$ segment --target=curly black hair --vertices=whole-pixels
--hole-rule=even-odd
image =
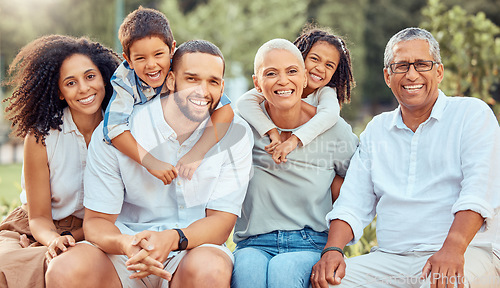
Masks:
[[[316,26],[312,24],[307,24],[300,35],[294,42],[301,52],[304,60],[314,44],[321,41],[331,44],[337,49],[340,55],[340,60],[337,69],[327,85],[328,86],[336,89],[340,106],[343,103],[349,103],[351,98],[351,90],[356,85],[353,77],[352,70],[351,60],[349,51],[346,46],[345,41],[340,37],[335,35],[329,31],[329,29]]]
[[[75,54],[81,54],[89,57],[98,68],[103,77],[105,84],[105,96],[101,106],[104,111],[114,91],[109,81],[121,61],[118,55],[110,49],[85,37],[79,38],[61,35],[50,35],[41,37],[31,42],[21,49],[9,67],[8,74],[9,78],[4,84],[14,88],[13,95],[2,101],[9,103],[5,110],[8,119],[12,122],[13,134],[23,138],[29,133],[33,133],[37,141],[41,141],[45,145],[45,138],[51,129],[61,129],[63,110],[68,105],[66,101],[59,98],[60,91],[58,83],[60,75],[60,69],[64,60]]]

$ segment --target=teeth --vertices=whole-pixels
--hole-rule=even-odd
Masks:
[[[95,95],[96,94],[92,95],[86,98],[78,100],[80,103],[84,104],[88,104],[92,102],[93,102],[94,98],[95,100]]]
[[[208,105],[208,101],[204,100],[189,99],[189,101],[193,103],[194,104],[201,106],[205,106]]]
[[[407,85],[409,86],[404,86],[404,89],[410,90],[415,89],[419,89],[423,87],[423,85]]]
[[[275,92],[279,95],[291,95],[293,91],[291,90],[287,90],[285,91],[277,91]]]
[[[312,74],[309,74],[312,76],[310,77],[318,81],[320,81],[324,79],[316,75]]]
[[[160,76],[160,71],[156,71],[158,72],[150,73],[146,73],[150,78],[155,79],[159,78]]]

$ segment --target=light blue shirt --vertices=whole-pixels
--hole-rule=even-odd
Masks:
[[[206,216],[206,208],[230,213],[240,216],[241,206],[245,196],[251,169],[253,140],[250,127],[236,115],[227,133],[207,154],[193,176],[192,181],[178,176],[170,185],[165,185],[144,168],[116,149],[102,141],[102,123],[95,131],[90,144],[84,183],[85,187],[84,206],[88,209],[107,214],[119,214],[115,224],[123,234],[135,234],[144,230],[161,231],[174,228],[184,228]],[[157,159],[175,165],[180,158],[193,147],[203,132],[206,121],[199,126],[182,145],[177,141],[177,135],[165,120],[160,97],[156,97],[149,102],[134,109],[130,124],[131,133],[139,143]]]
[[[363,234],[363,230],[377,214],[377,238],[379,247],[383,251],[397,253],[411,251],[436,251],[440,249],[449,231],[456,212],[464,210],[473,210],[486,219],[483,227],[471,244],[482,242],[494,243],[498,252],[500,240],[498,214],[500,202],[500,130],[498,122],[491,110],[483,101],[474,98],[458,97],[447,97],[440,91],[430,116],[415,132],[406,127],[402,120],[400,108],[374,117],[360,137],[360,145],[353,157],[338,199],[334,204],[333,209],[327,216],[325,220],[342,219],[350,225],[354,233],[354,238],[350,244],[357,242]]]
[[[110,81],[114,90],[104,116],[104,127],[103,125],[104,140],[110,144],[112,139],[126,131],[130,130],[129,125],[129,118],[135,105],[143,104],[147,102],[157,95],[167,92],[166,84],[156,88],[154,88],[148,85],[139,78],[133,69],[129,66],[127,61],[123,61],[115,71]],[[223,93],[217,108],[219,108],[230,103],[230,99]]]

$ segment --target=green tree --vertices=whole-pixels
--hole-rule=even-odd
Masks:
[[[473,16],[457,5],[449,10],[438,0],[430,0],[428,6],[423,10],[424,20],[421,25],[432,33],[440,44],[442,59],[445,66],[445,77],[440,87],[446,94],[462,96],[470,96],[482,99],[493,107],[499,117],[500,108],[492,96],[493,87],[500,84],[499,76],[500,52],[500,28],[490,21],[482,11]]]
[[[330,27],[334,34],[341,36],[345,41],[350,52],[353,68],[353,73],[356,83],[356,87],[352,92],[351,105],[344,105],[342,109],[342,116],[351,122],[362,114],[359,112],[362,101],[363,91],[363,86],[366,82],[366,69],[365,65],[366,49],[364,33],[366,25],[365,11],[369,0],[312,0],[308,8],[308,18],[310,22],[316,23],[320,26]]]
[[[204,39],[212,42],[220,48],[226,58],[227,76],[238,74],[236,70],[241,69],[245,77],[250,81],[253,73],[253,61],[256,51],[264,42],[273,38],[283,38],[293,41],[306,21],[306,13],[308,1],[298,0],[287,1],[273,0],[256,0],[252,1],[242,0],[227,1],[223,0],[209,0],[198,5],[185,14],[180,11],[179,1],[164,1],[159,9],[166,14],[170,21],[175,38],[179,44],[191,39]]]

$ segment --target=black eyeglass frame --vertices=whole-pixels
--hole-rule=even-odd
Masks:
[[[440,63],[436,61],[430,60],[423,60],[421,61],[417,61],[409,63],[410,62],[399,62],[390,64],[389,67],[392,73],[397,74],[403,74],[408,72],[410,68],[411,65],[413,65],[414,69],[418,72],[426,72],[432,70],[435,64],[439,65]],[[418,67],[414,65],[419,63],[431,63],[430,67],[429,69],[425,68],[423,71],[422,68],[416,68]],[[402,64],[407,64],[406,69],[405,71],[395,71],[394,68],[396,65],[400,65]]]

